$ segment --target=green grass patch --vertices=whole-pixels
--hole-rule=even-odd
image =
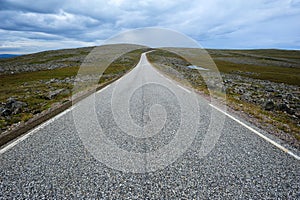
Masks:
[[[226,61],[215,60],[215,62],[220,72],[227,73],[246,72],[243,74],[244,73],[239,73],[240,75],[249,77],[263,80],[267,80],[275,82],[288,84],[300,86],[300,68],[291,68],[272,66],[261,66],[242,64],[238,64]]]
[[[288,114],[280,111],[267,111],[263,109],[261,105],[239,100],[240,94],[236,94],[232,92],[234,88],[226,88],[232,91],[227,93],[227,100],[228,105],[236,110],[244,112],[251,116],[256,118],[262,126],[266,128],[269,132],[281,130],[300,141],[300,128],[296,120],[292,120]],[[300,68],[294,67],[264,66],[245,64],[239,64],[227,61],[215,59],[215,62],[219,71],[223,74],[236,74],[247,77],[298,86],[300,86]],[[157,68],[168,76],[179,82],[183,83],[182,79],[189,82],[189,86],[191,86],[198,91],[202,91],[206,94],[210,94],[201,75],[193,70],[187,68],[186,66],[191,64],[187,60],[178,55],[164,50],[160,49],[158,50],[147,54],[148,60]],[[209,51],[213,56],[215,58],[221,55],[221,56],[230,57],[233,53],[238,54],[242,53],[244,57],[247,57],[247,53],[259,56],[273,56],[271,59],[276,60],[281,60],[286,58],[296,60],[300,51],[263,50],[259,51],[223,50],[211,50]],[[218,96],[224,96],[217,91],[209,91]],[[278,55],[284,51],[284,56],[281,56],[277,59],[273,57]],[[196,55],[191,54],[191,58]],[[189,51],[189,49],[181,49],[184,50]]]
[[[73,86],[73,82],[56,81],[59,80],[63,80],[67,78],[74,78],[77,74],[80,64],[77,66],[66,67],[49,70],[44,70],[31,72],[27,72],[15,74],[4,74],[0,75],[1,82],[0,85],[0,102],[5,104],[8,98],[12,97],[19,101],[25,102],[28,105],[22,108],[22,112],[8,117],[0,116],[0,124],[1,132],[6,130],[7,127],[15,123],[28,121],[30,119],[36,114],[48,109],[55,103],[63,103],[72,94]],[[145,49],[140,49],[129,52],[118,58],[105,70],[102,77],[100,78],[99,83],[103,83],[122,76],[135,66],[139,61],[141,53],[148,51],[150,49],[144,48]],[[90,52],[91,48],[85,48],[81,49],[75,49],[73,53],[72,50],[63,50],[39,53],[11,59],[5,59],[0,62],[24,62],[23,64],[41,63],[50,61],[55,63],[56,61],[60,62],[64,58],[70,58],[79,54],[86,55]],[[58,89],[64,89],[70,91],[67,93],[59,94],[52,99],[48,99],[47,96],[50,92]],[[81,90],[85,90],[89,88],[82,87]]]

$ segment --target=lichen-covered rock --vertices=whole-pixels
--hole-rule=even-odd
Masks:
[[[22,112],[23,108],[27,106],[27,104],[21,101],[18,101],[14,98],[11,97],[7,99],[7,101],[4,106],[0,108],[0,115],[6,117],[10,115],[12,115],[17,114]]]

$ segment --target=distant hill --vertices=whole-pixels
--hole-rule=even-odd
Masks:
[[[58,68],[80,66],[88,54],[92,51],[94,47],[84,47],[82,48],[66,49],[46,51],[32,54],[21,55],[9,54],[0,54],[0,74],[12,74],[26,72],[55,69]],[[217,65],[221,64],[230,67],[229,71],[236,70],[240,70],[240,66],[246,66],[253,65],[261,67],[269,66],[270,67],[277,67],[300,68],[300,50],[284,50],[268,49],[246,50],[236,50],[214,49],[206,49]]]
[[[12,57],[4,59],[0,59],[0,75],[7,74],[14,74],[18,73],[38,71],[45,70],[50,70],[58,68],[71,67],[79,67],[86,57],[95,47],[84,47],[80,48],[66,49],[45,51],[37,53],[22,55],[17,56],[19,57]],[[114,44],[119,45],[125,46],[130,46],[133,44]],[[145,46],[135,45],[139,48],[145,48]]]
[[[11,58],[16,57],[21,55],[13,54],[0,54],[0,59],[3,58]]]
[[[67,49],[47,51],[31,54],[22,55],[15,57],[8,57],[0,59],[0,74],[6,74],[28,72],[44,70],[59,68],[65,67],[80,66],[80,65],[84,59],[93,48],[91,47],[87,47],[85,48]]]

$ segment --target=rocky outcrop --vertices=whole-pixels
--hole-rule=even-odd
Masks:
[[[4,117],[9,117],[7,116],[18,114],[22,112],[23,108],[27,106],[27,104],[21,101],[19,101],[14,98],[8,98],[6,103],[2,106],[0,108],[0,115]]]

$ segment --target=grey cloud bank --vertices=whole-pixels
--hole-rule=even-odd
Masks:
[[[254,0],[250,1],[232,0],[223,1],[219,0],[209,1],[197,0],[193,1],[149,0],[138,1],[122,0],[99,1],[95,0],[86,1],[82,0],[67,0],[63,1],[53,0],[42,1],[30,0],[1,0],[0,5],[0,53],[29,53],[52,49],[68,48],[86,46],[100,45],[107,39],[123,31],[137,28],[150,27],[158,27],[170,29],[183,33],[195,40],[205,48],[269,48],[300,49],[300,0]]]

